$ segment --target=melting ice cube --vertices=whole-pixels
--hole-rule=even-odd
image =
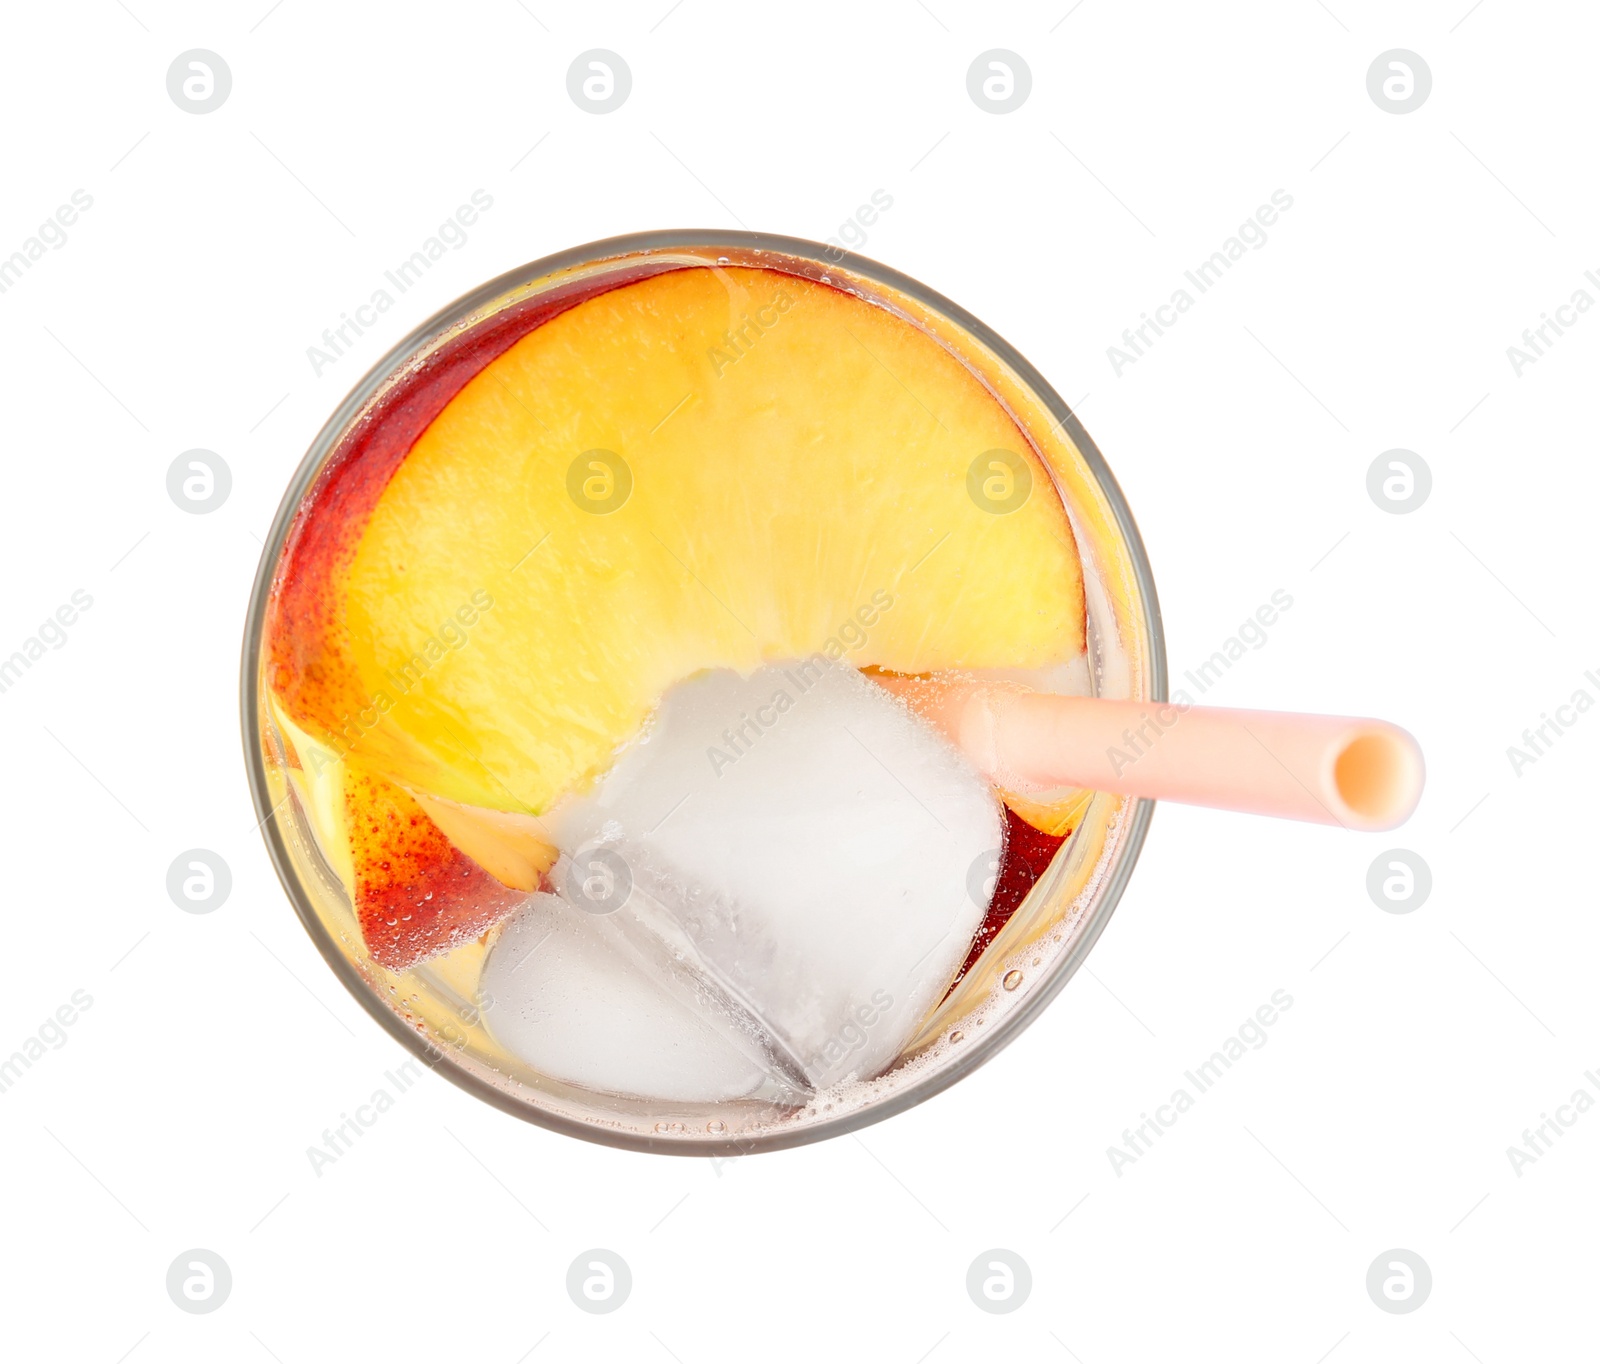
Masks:
[[[538,896],[504,929],[484,970],[485,1022],[503,1046],[546,1074],[595,1090],[665,1099],[718,1101],[772,1086],[801,1093],[876,1074],[894,1060],[957,971],[986,908],[969,893],[970,867],[1001,844],[1003,821],[998,801],[963,757],[940,736],[852,668],[818,657],[740,677],[726,670],[704,674],[670,690],[649,728],[589,795],[567,802],[546,819],[565,855],[554,874],[556,894]]]

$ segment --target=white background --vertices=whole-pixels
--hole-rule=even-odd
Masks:
[[[94,605],[0,700],[8,830],[2,1056],[81,988],[94,1004],[1,1099],[0,1353],[17,1359],[262,1361],[855,1359],[1505,1361],[1592,1351],[1600,1115],[1588,1113],[1519,1177],[1505,1152],[1598,1068],[1593,782],[1600,711],[1516,776],[1505,750],[1600,667],[1593,604],[1595,313],[1517,377],[1505,349],[1600,269],[1593,145],[1600,21],[1588,5],[1289,0],[1227,5],[912,1],[832,7],[489,0],[446,6],[97,2],[9,10],[0,83],[6,133],[0,255],[82,188],[94,206],[0,301],[6,465],[0,655],[82,588]],[[439,305],[513,265],[596,237],[659,226],[746,226],[824,239],[879,188],[894,198],[863,249],[963,303],[1018,346],[1075,405],[1121,481],[1143,529],[1160,588],[1175,680],[1281,587],[1295,605],[1206,701],[1387,715],[1414,729],[1429,756],[1429,791],[1398,835],[1360,835],[1163,806],[1130,889],[1087,969],[1013,1047],[954,1090],[859,1137],[721,1165],[613,1152],[522,1125],[427,1075],[336,1165],[314,1175],[305,1151],[405,1058],[322,966],[272,875],[246,792],[236,718],[237,643],[262,535],[312,435],[368,364]],[[351,354],[315,377],[305,351],[480,187],[495,206]],[[1105,351],[1280,188],[1295,200],[1268,238],[1120,378]],[[1105,1153],[1278,988],[1295,999],[1269,1038],[1120,1176]],[[616,1314],[584,1315],[564,1291],[568,1263],[598,1245],[629,1261],[635,1288]],[[227,104],[204,117],[175,108],[164,82],[174,56],[196,46],[222,53],[234,75]],[[1432,866],[1433,894],[1414,914],[1380,913],[1364,889],[1369,863],[1398,843]],[[192,846],[219,851],[235,881],[218,913],[180,914],[164,890],[170,861]],[[213,1315],[179,1313],[163,1286],[169,1262],[194,1246],[223,1256],[235,1286]],[[1029,1262],[1033,1296],[1010,1316],[980,1313],[965,1292],[967,1265],[994,1246]],[[1400,1246],[1432,1266],[1432,1297],[1410,1316],[1379,1312],[1364,1288],[1369,1263]],[[166,468],[192,446],[219,451],[234,476],[225,506],[194,517],[167,498]],[[1393,446],[1421,453],[1435,482],[1420,511],[1387,515],[1366,494],[1368,464]],[[990,47],[1020,52],[1034,75],[1027,104],[998,117],[968,99],[967,66]],[[597,117],[568,98],[567,65],[595,46],[620,52],[634,73],[627,104]],[[1397,117],[1368,98],[1367,67],[1390,47],[1418,51],[1434,73],[1429,101]]]

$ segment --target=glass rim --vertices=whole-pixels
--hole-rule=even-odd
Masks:
[[[260,736],[260,656],[271,589],[290,526],[306,495],[360,412],[403,365],[481,308],[515,289],[575,268],[651,253],[725,247],[787,256],[842,270],[895,291],[957,326],[996,356],[1048,412],[1072,442],[1113,516],[1138,588],[1148,660],[1150,701],[1167,701],[1167,663],[1160,609],[1148,557],[1131,511],[1106,461],[1070,407],[1031,363],[980,319],[933,289],[868,257],[806,239],[755,231],[668,229],[619,235],[572,247],[511,269],[461,295],[414,328],[367,369],[320,428],[291,479],[272,522],[249,596],[241,657],[241,730],[252,801],[274,870],[303,927],[336,977],[369,1015],[418,1060],[476,1098],[535,1126],[613,1148],[694,1157],[728,1157],[796,1147],[854,1132],[921,1104],[973,1072],[1017,1038],[1075,975],[1112,916],[1142,851],[1155,801],[1134,799],[1118,849],[1096,896],[1096,910],[1041,984],[956,1058],[886,1096],[831,1119],[786,1130],[781,1125],[751,1136],[688,1142],[620,1131],[540,1109],[472,1072],[406,1022],[381,999],[327,929],[300,879],[276,818]]]

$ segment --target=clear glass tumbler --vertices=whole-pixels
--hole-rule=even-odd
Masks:
[[[1009,920],[885,1074],[803,1107],[755,1099],[711,1104],[669,1104],[591,1093],[535,1072],[502,1051],[481,1024],[472,969],[442,957],[395,976],[369,958],[344,887],[321,855],[284,770],[283,746],[265,702],[264,629],[275,575],[295,513],[328,465],[381,441],[413,440],[442,393],[458,388],[515,337],[573,302],[658,272],[692,266],[749,266],[785,272],[845,289],[922,330],[966,366],[1008,410],[1048,470],[1071,520],[1084,568],[1090,686],[1099,696],[1165,700],[1165,655],[1154,585],[1135,523],[1103,458],[1066,404],[1023,357],[973,316],[917,282],[872,261],[808,241],[747,232],[675,231],[630,235],[586,245],[525,265],[474,290],[428,320],[379,361],[347,396],[317,436],[284,496],[267,540],[249,605],[242,659],[242,726],[249,781],[271,858],[303,925],[334,973],[370,1014],[409,1050],[466,1091],[520,1118],[575,1136],[625,1148],[694,1155],[734,1155],[798,1145],[859,1128],[919,1103],[958,1080],[1012,1040],[1067,982],[1102,932],[1134,866],[1150,819],[1151,803],[1097,792],[1087,802],[1072,833]]]

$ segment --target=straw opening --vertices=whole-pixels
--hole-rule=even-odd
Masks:
[[[1399,734],[1382,731],[1368,731],[1350,740],[1339,753],[1334,763],[1334,781],[1337,792],[1351,812],[1365,821],[1397,823],[1408,814],[1416,798],[1416,765],[1412,750]]]

